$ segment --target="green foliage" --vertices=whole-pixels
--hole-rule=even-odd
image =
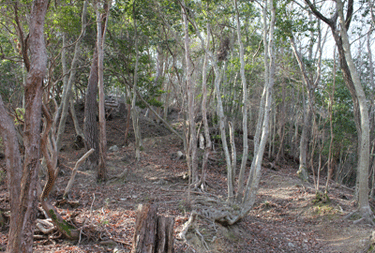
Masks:
[[[0,67],[1,71],[0,80],[1,85],[0,88],[0,94],[5,102],[13,102],[20,101],[23,89],[21,76],[22,77],[21,70],[20,66],[15,62],[9,60],[3,59],[5,60],[0,60]],[[10,54],[13,52],[9,51],[7,52]]]
[[[76,36],[80,34],[81,28],[81,17],[82,5],[83,1],[78,4],[70,4],[66,1],[64,6],[64,1],[59,4],[58,11],[48,12],[46,19],[49,20],[57,31],[68,33]],[[52,38],[54,37],[49,37]]]
[[[318,193],[317,191],[315,197],[312,201],[313,204],[315,205],[322,206],[322,204],[329,204],[331,202],[329,197],[327,193],[324,193],[324,194],[318,191]]]
[[[349,91],[346,87],[343,79],[342,72],[338,69],[334,81],[332,77],[332,73],[333,61],[325,61],[322,76],[322,81],[325,85],[324,89],[316,92],[316,101],[317,105],[323,107],[328,113],[331,102],[330,97],[332,95],[333,87],[333,80],[335,83],[335,88],[333,96],[332,114],[333,128],[333,133],[334,137],[333,142],[333,154],[337,156],[341,150],[346,150],[349,148],[355,152],[356,129],[353,114],[353,102]],[[322,152],[326,157],[329,152],[330,141],[328,137],[323,148]],[[329,132],[329,121],[327,118],[324,126]]]
[[[317,23],[314,18],[311,22],[306,18],[306,14],[301,13],[302,10],[295,8],[290,8],[291,0],[287,0],[283,1],[278,1],[277,7],[276,22],[276,26],[275,35],[283,41],[287,41],[289,37],[298,35],[299,36],[306,37],[311,37],[311,32],[313,33],[318,30],[315,26]]]
[[[16,108],[15,112],[16,114],[16,116],[14,120],[15,121],[15,125],[17,125],[22,124],[24,120],[25,108]]]

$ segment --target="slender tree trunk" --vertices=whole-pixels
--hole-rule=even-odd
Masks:
[[[76,135],[81,137],[84,138],[84,135],[82,130],[79,124],[79,123],[76,112],[74,105],[73,99],[71,96],[70,103],[70,111],[71,115],[74,125],[76,133]]]
[[[330,141],[328,159],[328,163],[327,167],[328,173],[326,185],[325,189],[325,193],[329,192],[328,191],[329,185],[329,181],[332,176],[333,170],[333,162],[334,156],[332,153],[334,137],[333,126],[333,116],[334,96],[335,92],[336,76],[336,50],[334,50],[334,54],[333,57],[334,61],[333,66],[333,72],[332,79],[333,77],[332,87],[332,91],[329,95],[330,99],[329,109],[329,113],[330,133]]]
[[[210,59],[212,63],[215,75],[214,82],[215,89],[217,101],[217,113],[219,120],[219,126],[224,153],[227,166],[227,176],[228,196],[228,200],[232,200],[234,196],[232,180],[232,174],[233,176],[231,165],[231,160],[230,156],[227,142],[226,137],[225,122],[225,118],[222,99],[221,96],[220,83],[221,85],[221,76],[222,74],[217,64],[217,61],[210,50],[206,49],[204,45],[204,41],[193,19],[191,19],[192,24],[194,27],[197,35],[202,44],[202,48],[204,48]],[[225,70],[225,62],[222,70]]]
[[[142,145],[141,140],[141,136],[139,122],[139,114],[136,105],[136,93],[137,91],[138,73],[139,55],[138,42],[137,25],[135,15],[135,1],[133,4],[133,17],[134,21],[135,37],[134,42],[135,40],[136,60],[136,61],[134,69],[134,73],[133,94],[131,111],[133,126],[134,133],[135,135],[135,140],[136,160],[139,161],[140,159],[140,150]]]
[[[126,127],[124,137],[124,145],[127,145],[128,141],[128,136],[130,127],[131,111],[131,104],[126,104],[126,113],[127,111],[126,118]],[[130,88],[127,88],[126,91],[126,96],[131,102],[131,93]]]
[[[97,5],[96,13],[97,17],[97,48],[98,54],[98,80],[99,102],[99,163],[97,177],[98,181],[107,181],[106,158],[106,151],[107,147],[106,132],[105,106],[104,87],[103,67],[104,49],[106,30],[108,20],[109,8],[109,4],[105,1],[103,8],[104,13],[101,13],[100,6],[100,1],[98,0]]]
[[[202,105],[201,107],[203,124],[204,128],[204,134],[206,143],[203,157],[202,168],[202,173],[201,177],[202,185],[204,188],[206,177],[206,172],[208,160],[208,158],[211,152],[212,143],[210,138],[209,127],[207,117],[207,69],[207,53],[206,51],[204,58],[204,60],[202,72]],[[208,22],[207,24],[207,50],[209,50],[210,38],[210,27]]]
[[[313,102],[309,99],[309,101],[307,105],[306,106],[306,101],[304,101],[305,105],[304,106],[303,120],[303,124],[300,142],[300,146],[299,165],[299,169],[297,173],[301,179],[305,181],[308,180],[307,161],[308,145],[308,141],[311,134],[311,122],[313,114],[312,105]],[[307,96],[310,97],[310,95]]]
[[[237,0],[234,0],[234,4],[236,13],[237,33],[237,39],[240,46],[240,59],[241,65],[240,70],[242,86],[243,97],[242,102],[242,107],[243,113],[242,117],[243,119],[242,123],[243,135],[243,151],[241,165],[239,174],[237,191],[236,198],[239,202],[243,196],[245,174],[246,166],[248,155],[248,149],[249,151],[248,144],[248,99],[247,84],[245,74],[244,48],[242,41],[241,30],[241,25],[239,17],[239,13],[237,5]]]
[[[279,121],[278,135],[279,137],[279,145],[277,149],[277,152],[275,160],[275,164],[277,164],[280,160],[280,159],[284,157],[284,142],[286,130],[285,131],[286,113],[286,102],[285,100],[286,96],[285,89],[285,85],[282,85],[282,96],[281,113]]]
[[[191,183],[195,185],[198,181],[198,175],[197,168],[198,166],[196,157],[197,149],[197,136],[195,124],[194,109],[194,85],[191,80],[192,72],[193,70],[191,66],[190,53],[190,41],[188,27],[188,22],[187,17],[186,10],[183,6],[182,13],[184,22],[185,46],[185,60],[186,86],[188,103],[187,107],[188,111],[189,133],[189,137],[188,152],[187,156],[188,160],[188,164],[190,171],[189,175],[191,178]],[[184,7],[185,5],[183,0]]]
[[[317,70],[317,74],[314,81],[310,78],[307,71],[302,59],[301,53],[297,49],[295,41],[292,34],[290,39],[293,52],[297,61],[302,74],[304,84],[306,87],[308,98],[308,103],[306,106],[306,101],[304,101],[303,125],[301,137],[300,142],[300,150],[299,161],[300,165],[297,173],[300,177],[304,181],[308,180],[307,161],[308,145],[308,141],[310,137],[311,133],[311,122],[313,114],[313,109],[315,102],[315,96],[314,91],[320,79],[320,57],[319,60],[319,65]],[[318,49],[321,53],[321,45],[320,34],[318,40]],[[312,52],[309,54],[312,55]]]
[[[370,39],[371,35],[370,31],[369,31],[367,39],[367,43],[369,66],[369,73],[370,87],[375,88],[374,75],[374,70],[372,56],[371,43]],[[375,189],[375,159],[374,154],[375,144],[374,135],[372,135],[371,137],[370,135],[372,145],[370,157],[372,157],[372,162],[369,164],[372,164],[371,173],[372,171],[372,184],[370,196],[374,199]],[[374,112],[375,108],[374,103],[375,97],[374,93],[371,97],[370,108],[370,114],[369,112],[370,117],[369,122],[370,120],[370,133],[374,133],[375,124],[374,119]],[[372,19],[373,23],[370,28],[370,30],[373,29],[375,22],[375,18],[372,14]],[[370,5],[370,9],[373,15],[373,8],[371,4]]]
[[[266,2],[270,5],[271,11],[271,20],[269,26],[267,24],[267,14],[266,5],[263,9],[264,33],[265,57],[265,68],[265,85],[264,89],[265,99],[264,107],[259,108],[265,112],[260,114],[264,117],[257,119],[262,122],[262,129],[257,129],[257,133],[261,133],[259,144],[257,148],[252,162],[251,169],[242,203],[242,208],[240,217],[247,214],[254,204],[258,190],[261,173],[261,168],[265,147],[268,139],[269,131],[269,122],[272,103],[272,91],[274,83],[275,69],[275,54],[273,49],[274,45],[274,28],[276,20],[276,12],[274,2],[271,0]]]
[[[66,64],[65,55],[62,57],[64,81],[64,86],[63,95],[59,111],[61,111],[61,115],[57,133],[56,144],[57,142],[57,150],[59,151],[61,147],[62,137],[65,131],[65,125],[71,98],[72,94],[72,86],[75,81],[76,71],[79,56],[80,52],[80,42],[84,35],[86,30],[86,24],[87,4],[86,0],[84,3],[81,20],[82,24],[81,29],[81,33],[75,45],[73,60],[72,60],[69,78],[67,78],[68,74]],[[63,53],[67,50],[64,48]],[[65,47],[67,45],[62,45]],[[65,39],[65,34],[64,37]]]
[[[360,151],[362,147],[362,142],[361,115],[359,103],[354,82],[348,62],[346,58],[347,56],[344,49],[343,44],[343,40],[341,30],[337,28],[337,23],[338,13],[336,13],[329,19],[322,15],[317,9],[311,2],[310,0],[304,0],[308,5],[310,9],[318,19],[322,20],[329,25],[338,50],[341,70],[345,84],[349,91],[351,95],[353,102],[353,109],[354,117],[358,139],[358,157],[360,157]],[[348,0],[348,6],[346,9],[346,19],[344,22],[344,26],[346,30],[348,30],[352,19],[353,11],[353,0]],[[358,159],[357,166],[360,167],[360,159]],[[357,187],[359,182],[357,181]],[[356,191],[357,196],[358,191]]]
[[[339,21],[341,25],[340,32],[346,60],[350,71],[359,105],[361,129],[361,144],[359,152],[360,156],[359,158],[358,171],[359,182],[358,189],[358,199],[359,209],[361,213],[369,218],[372,211],[369,205],[368,194],[368,180],[369,158],[369,138],[370,140],[369,131],[369,125],[368,110],[366,98],[365,94],[352,58],[350,49],[350,45],[345,24],[343,13],[343,4],[341,0],[337,0],[337,6],[339,17]]]

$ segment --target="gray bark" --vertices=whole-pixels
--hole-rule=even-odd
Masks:
[[[264,106],[259,109],[264,111],[263,118],[259,118],[257,122],[261,121],[262,123],[261,129],[257,129],[257,133],[261,133],[259,141],[259,145],[256,151],[254,151],[254,157],[252,162],[250,174],[248,179],[242,204],[241,216],[247,214],[254,204],[258,190],[261,173],[261,168],[265,147],[268,139],[270,115],[272,104],[272,91],[274,83],[275,69],[275,53],[273,49],[274,45],[274,30],[276,15],[275,7],[273,1],[266,1],[269,3],[271,10],[271,18],[269,28],[267,24],[267,12],[266,7],[263,8],[264,36],[264,40],[265,50],[264,54],[269,57],[265,57],[265,102]]]
[[[234,2],[236,13],[237,32],[237,36],[238,42],[240,46],[240,61],[241,65],[240,70],[242,86],[243,98],[242,102],[243,104],[243,116],[242,114],[243,119],[242,123],[243,133],[243,151],[241,164],[238,181],[238,188],[236,196],[237,200],[241,199],[243,195],[244,183],[244,178],[245,180],[244,174],[246,169],[246,165],[248,156],[248,149],[249,151],[248,144],[248,99],[247,84],[245,74],[244,48],[242,41],[241,32],[241,24],[239,18],[239,14],[237,6],[237,0],[234,0]]]
[[[201,108],[202,114],[202,118],[204,129],[204,134],[206,143],[203,157],[202,168],[202,173],[201,177],[202,185],[204,186],[205,181],[206,177],[206,173],[208,158],[211,151],[212,145],[212,143],[210,138],[209,127],[207,117],[207,80],[206,82],[207,74],[207,53],[205,53],[203,66],[202,73],[202,103]],[[208,50],[209,49],[210,37],[210,27],[208,23],[207,25],[207,45],[206,49]]]
[[[108,19],[109,11],[109,3],[105,2],[103,9],[104,13],[101,13],[100,8],[100,0],[97,3],[96,16],[97,14],[97,41],[98,63],[98,81],[99,103],[99,163],[97,176],[97,180],[102,181],[107,181],[106,160],[106,150],[107,146],[106,133],[105,106],[104,89],[103,65],[104,51],[105,38]]]
[[[354,64],[351,54],[350,48],[350,44],[346,28],[346,24],[343,13],[343,4],[341,0],[337,0],[337,8],[339,16],[339,20],[341,27],[340,32],[342,40],[342,43],[347,64],[350,70],[351,75],[359,105],[361,129],[361,145],[359,151],[358,175],[359,179],[358,192],[358,199],[359,209],[362,214],[367,216],[373,213],[369,205],[368,196],[368,180],[369,158],[369,142],[370,138],[369,133],[369,125],[368,110],[365,93],[361,84],[358,73]]]
[[[188,22],[187,17],[186,10],[183,6],[182,12],[184,24],[184,28],[185,62],[186,87],[188,104],[187,105],[188,113],[189,131],[188,138],[189,140],[187,158],[189,169],[189,175],[191,178],[191,183],[195,185],[198,181],[198,177],[197,166],[198,168],[196,152],[197,154],[197,136],[195,124],[194,109],[194,85],[191,80],[193,70],[191,65],[190,54],[190,41],[188,27]],[[184,1],[182,1],[182,2],[184,6]]]

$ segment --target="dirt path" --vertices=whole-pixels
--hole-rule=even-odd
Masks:
[[[83,171],[78,173],[72,191],[72,199],[79,202],[79,208],[61,204],[58,209],[67,220],[72,219],[84,226],[92,225],[92,233],[85,233],[79,243],[66,241],[57,234],[43,240],[35,240],[34,252],[130,252],[135,220],[135,210],[139,204],[151,201],[158,205],[160,214],[174,216],[176,221],[175,228],[176,232],[180,231],[190,214],[191,210],[186,198],[187,181],[183,178],[187,170],[185,160],[175,160],[173,154],[182,149],[182,142],[176,137],[162,130],[143,139],[142,159],[138,164],[134,160],[134,149],[132,144],[123,146],[121,132],[118,127],[109,128],[109,144],[119,146],[119,151],[108,153],[108,172],[112,177],[126,171],[126,176],[120,179],[110,181],[105,184],[96,184],[94,171]],[[264,168],[257,201],[253,209],[245,219],[232,227],[225,227],[202,220],[197,223],[194,229],[187,234],[188,242],[175,241],[175,252],[335,252],[360,252],[366,245],[373,229],[369,225],[359,224],[354,225],[352,220],[343,220],[343,216],[355,209],[352,200],[352,192],[348,189],[339,186],[333,187],[329,195],[330,203],[313,203],[315,192],[311,184],[301,182],[295,175],[296,169],[287,164],[277,171]],[[66,148],[61,157],[61,172],[56,183],[57,191],[51,196],[52,202],[59,200],[68,181],[75,162],[84,152],[83,150],[75,151],[68,147],[71,141],[68,136],[65,142]],[[220,154],[216,154],[216,161],[210,164],[208,175],[209,193],[225,198],[226,180],[224,163],[220,161]],[[8,199],[4,183],[0,193],[1,207],[6,209]],[[0,245],[5,249],[7,230],[4,226],[0,236]],[[155,126],[149,126],[150,134]]]

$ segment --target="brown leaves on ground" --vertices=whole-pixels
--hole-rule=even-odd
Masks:
[[[143,149],[140,162],[135,162],[133,142],[130,135],[130,145],[122,146],[124,138],[122,130],[126,120],[122,118],[115,118],[107,123],[108,146],[117,145],[120,151],[108,153],[107,169],[110,177],[116,176],[127,170],[126,176],[103,184],[96,183],[96,173],[89,170],[78,173],[71,192],[71,205],[60,200],[71,173],[71,169],[85,150],[73,150],[73,124],[68,121],[67,132],[64,142],[65,148],[60,157],[60,174],[56,182],[56,191],[51,194],[52,203],[57,203],[58,210],[65,219],[74,222],[82,232],[80,242],[71,242],[61,238],[46,240],[34,240],[34,252],[130,252],[135,223],[135,214],[138,204],[152,202],[158,205],[159,214],[175,216],[175,233],[179,232],[192,211],[187,198],[186,161],[173,159],[177,151],[183,151],[182,141],[160,126],[142,122]],[[357,252],[364,248],[368,240],[371,230],[369,226],[359,224],[353,225],[351,220],[342,220],[344,215],[354,210],[353,193],[350,189],[333,184],[329,195],[330,203],[319,202],[314,204],[315,192],[312,184],[301,182],[295,174],[297,168],[294,163],[280,165],[278,172],[264,167],[258,198],[254,208],[245,219],[232,227],[224,227],[207,220],[199,219],[187,233],[187,242],[175,240],[175,252],[327,252]],[[209,166],[207,175],[208,193],[226,198],[226,187],[225,162],[219,153],[213,153]],[[5,179],[0,187],[0,209],[5,210],[9,209],[9,199]],[[3,223],[0,235],[0,246],[3,251],[6,246],[7,225]]]

